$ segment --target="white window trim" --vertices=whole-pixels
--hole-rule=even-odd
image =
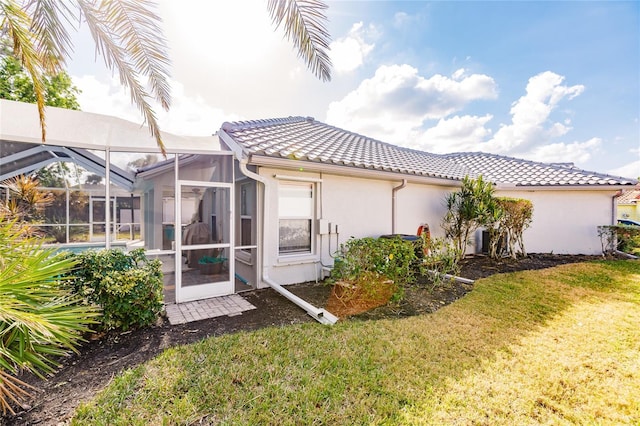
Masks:
[[[316,223],[315,225],[317,187],[316,183],[312,181],[294,179],[280,181],[278,187],[278,203],[280,202],[280,187],[284,185],[288,186],[311,187],[311,216],[307,218],[300,217],[280,216],[278,204],[277,220],[277,263],[286,263],[311,260],[317,257],[315,250],[316,242],[316,235],[315,237]],[[310,250],[303,252],[282,253],[280,250],[280,219],[288,220],[287,219],[310,219]]]

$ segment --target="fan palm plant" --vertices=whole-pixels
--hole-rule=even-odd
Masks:
[[[13,55],[18,59],[32,80],[39,113],[43,143],[46,138],[45,115],[45,92],[44,79],[46,74],[56,74],[63,70],[72,49],[69,27],[77,27],[80,22],[85,21],[96,44],[96,52],[101,55],[110,70],[117,71],[122,85],[129,89],[131,100],[138,108],[162,152],[165,152],[156,115],[151,103],[154,99],[167,111],[171,103],[168,79],[169,61],[166,44],[160,25],[160,18],[155,12],[155,3],[150,0],[0,0],[0,33],[9,39]],[[329,39],[324,23],[326,5],[320,0],[269,0],[269,10],[276,26],[284,21],[286,35],[293,43],[312,71],[322,80],[329,81],[331,63],[327,54]],[[143,82],[144,78],[148,83],[148,88]]]
[[[66,289],[63,282],[75,265],[75,261],[63,254],[54,254],[53,250],[43,249],[38,240],[24,236],[18,223],[0,218],[0,407],[3,413],[13,412],[12,406],[28,394],[23,383],[14,376],[25,370],[42,377],[53,372],[57,365],[54,358],[75,350],[84,333],[89,331],[88,326],[98,314],[95,308],[80,304],[79,298]]]

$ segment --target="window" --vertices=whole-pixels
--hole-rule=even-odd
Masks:
[[[312,241],[313,201],[313,185],[308,183],[281,183],[279,187],[279,254],[298,254],[311,253]]]
[[[253,245],[253,235],[252,230],[253,226],[252,221],[252,217],[254,209],[254,193],[253,188],[255,188],[255,184],[249,183],[245,183],[240,186],[240,246],[249,246]],[[244,252],[251,253],[251,249],[243,249]]]

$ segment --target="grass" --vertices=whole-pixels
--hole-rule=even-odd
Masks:
[[[117,377],[98,397],[78,409],[72,424],[280,424],[640,424],[640,261],[618,261],[565,265],[553,269],[501,275],[477,281],[475,289],[464,298],[432,314],[397,320],[347,321],[329,328],[315,323],[214,337],[192,345],[169,349],[160,356]]]

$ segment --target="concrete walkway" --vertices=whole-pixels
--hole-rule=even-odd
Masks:
[[[222,316],[234,316],[239,315],[243,312],[257,308],[237,294],[224,296],[177,304],[167,304],[165,308],[170,325],[182,324]]]

